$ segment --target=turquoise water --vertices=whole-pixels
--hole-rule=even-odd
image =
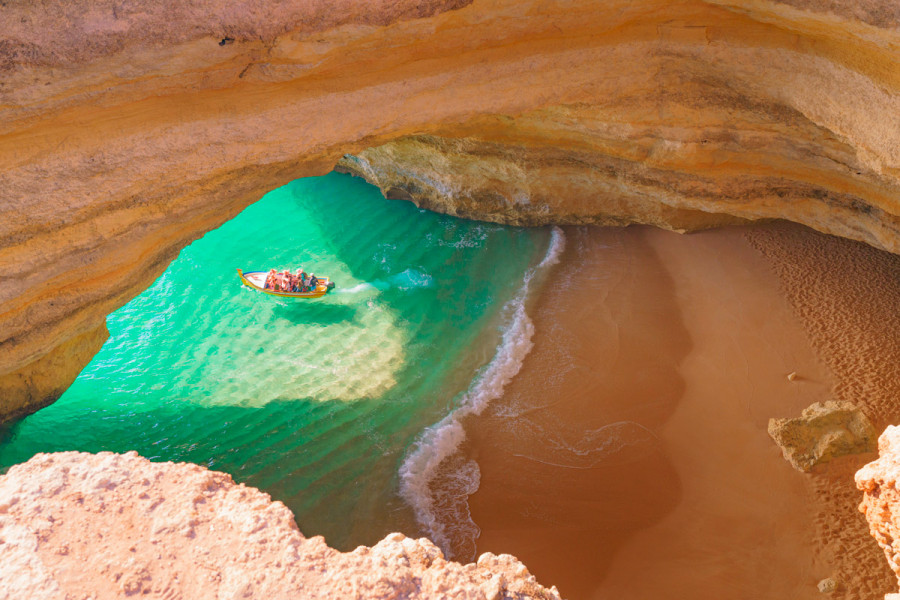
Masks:
[[[150,289],[107,318],[111,338],[59,401],[0,432],[0,469],[24,461],[38,451],[135,451],[156,461],[190,461],[232,474],[236,480],[261,488],[292,508],[305,535],[324,534],[332,546],[344,549],[372,543],[390,531],[422,534],[422,509],[411,494],[427,492],[408,461],[428,462],[423,449],[441,428],[426,429],[502,382],[510,373],[503,352],[522,327],[522,296],[538,263],[546,259],[552,233],[466,221],[419,210],[410,203],[384,200],[376,188],[344,174],[298,180],[270,193],[229,222],[187,247]],[[335,280],[338,288],[321,300],[279,300],[242,287],[234,271],[302,267]]]

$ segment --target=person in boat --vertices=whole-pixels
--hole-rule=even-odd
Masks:
[[[301,292],[308,292],[307,284],[308,286],[307,275],[301,268],[300,273],[300,282],[299,286]]]
[[[295,281],[294,292],[303,292],[303,276],[302,278],[303,273],[302,268],[297,268],[295,275]]]
[[[276,285],[276,272],[273,267],[268,274],[264,285],[264,289],[274,290]]]
[[[309,283],[309,287],[310,291],[316,291],[317,286],[318,284],[318,280],[314,274],[315,273],[310,273]]]
[[[285,269],[282,274],[282,291],[287,292],[291,292],[291,275],[289,270]]]

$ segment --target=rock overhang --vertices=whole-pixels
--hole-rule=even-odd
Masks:
[[[900,83],[897,18],[890,2],[703,2],[513,2],[509,0],[419,3],[285,2],[265,13],[252,3],[214,5],[208,19],[189,19],[199,4],[152,4],[142,17],[110,2],[76,2],[42,15],[25,5],[14,8],[19,19],[4,20],[4,80],[0,88],[0,280],[0,384],[5,418],[36,408],[57,396],[102,343],[105,316],[149,285],[184,245],[230,218],[266,191],[294,178],[327,172],[345,154],[361,155],[372,168],[367,177],[388,192],[452,214],[521,224],[642,222],[682,230],[781,217],[900,252]],[[166,21],[168,34],[138,25],[148,18]],[[73,27],[62,37],[52,35],[68,14]]]

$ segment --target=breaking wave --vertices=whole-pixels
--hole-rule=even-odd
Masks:
[[[447,514],[438,507],[432,485],[441,465],[454,454],[466,437],[462,421],[466,416],[479,415],[493,401],[500,398],[506,386],[519,371],[533,344],[534,326],[526,311],[526,303],[533,284],[545,276],[548,269],[558,262],[565,246],[565,236],[560,228],[554,226],[547,251],[540,263],[526,272],[522,285],[517,294],[504,308],[509,317],[494,357],[479,373],[461,399],[457,408],[422,433],[411,448],[400,468],[400,489],[402,497],[413,509],[419,523],[448,556],[452,556],[451,541],[455,538],[471,539],[472,553],[479,529],[470,517],[465,499],[477,490],[480,482],[480,472],[475,461],[463,461],[450,465],[450,474],[444,473],[444,479],[449,485],[451,494],[463,500],[454,504],[453,514]],[[457,556],[458,559],[475,558]]]

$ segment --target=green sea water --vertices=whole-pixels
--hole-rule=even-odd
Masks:
[[[334,174],[296,181],[270,193],[229,222],[189,246],[148,290],[108,317],[110,339],[58,402],[0,431],[0,468],[5,469],[38,453],[70,450],[136,452],[155,461],[189,461],[230,473],[237,480],[260,488],[291,507],[305,535],[324,534],[331,545],[346,550],[396,530],[412,535],[428,533],[428,502],[418,503],[415,494],[427,492],[427,481],[437,446],[455,443],[446,426],[451,413],[494,396],[511,372],[510,349],[528,334],[522,304],[531,276],[553,246],[552,232],[472,222],[421,211],[409,203],[383,200],[377,189],[347,175]],[[338,287],[322,300],[282,300],[241,287],[235,271],[301,267],[333,279]]]

